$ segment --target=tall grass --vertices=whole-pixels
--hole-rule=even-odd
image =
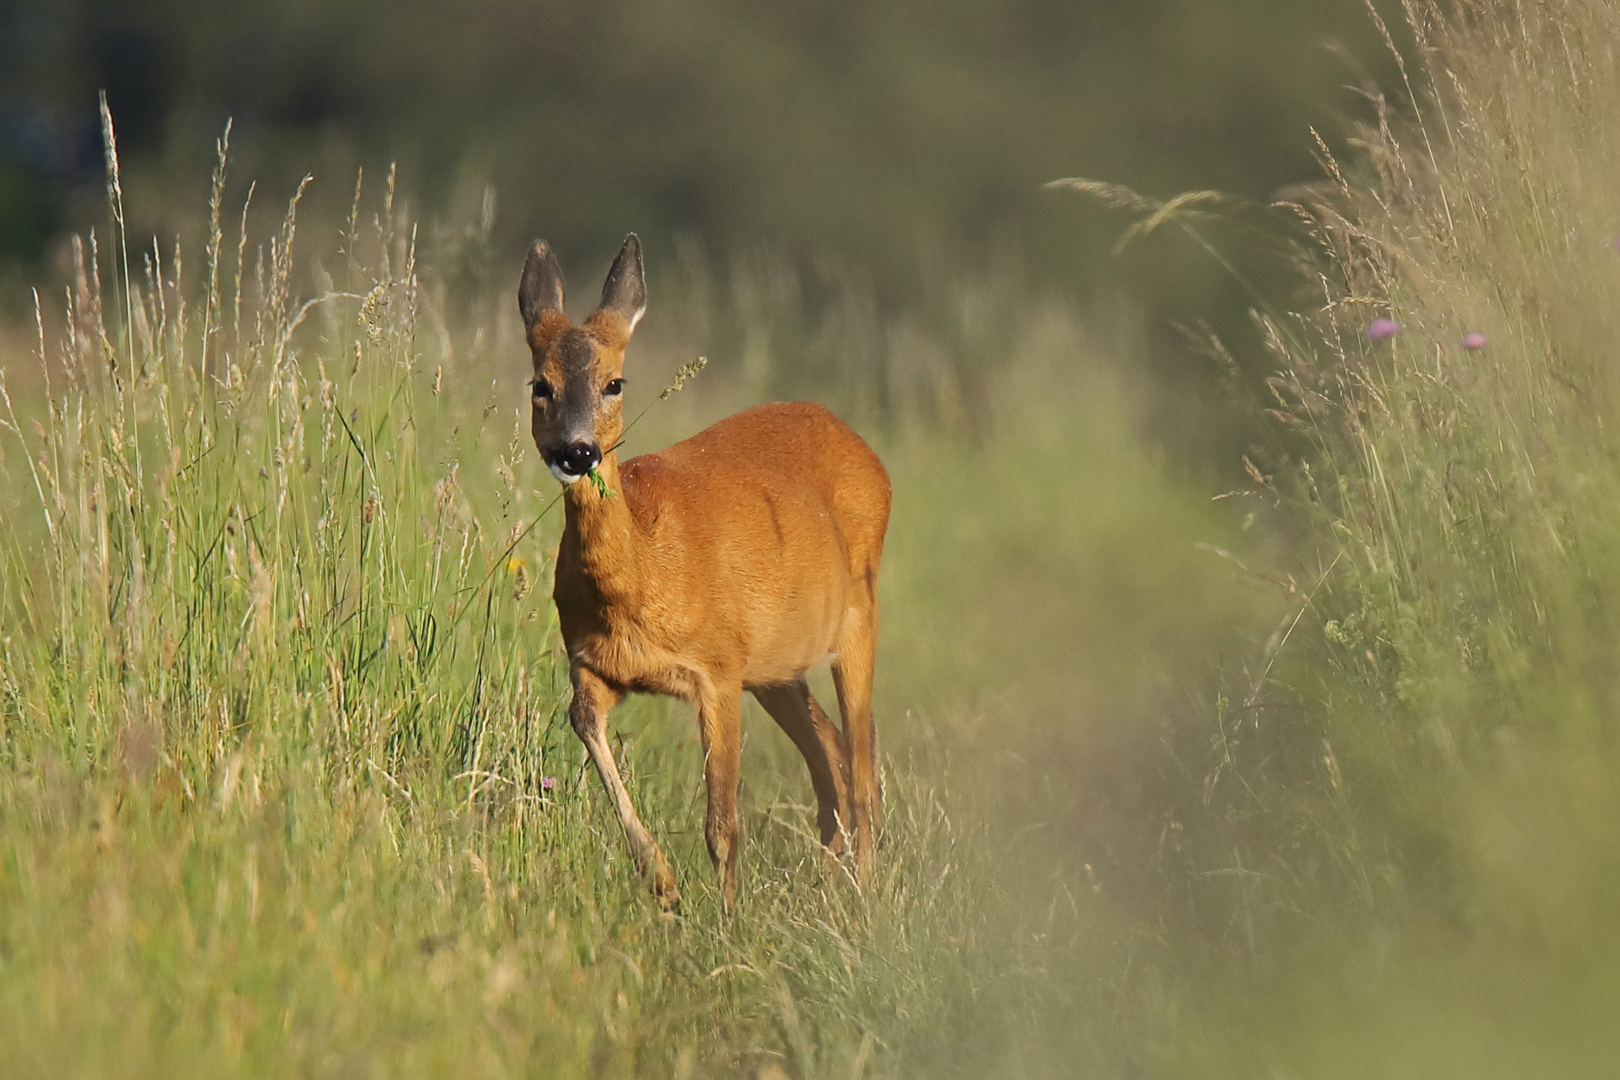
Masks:
[[[1063,694],[1064,634],[1124,618],[1165,569],[1132,566],[1128,551],[1161,550],[1186,590],[1221,565],[1194,552],[1190,539],[1220,527],[1135,449],[1132,394],[1092,360],[1100,351],[1057,306],[993,306],[1010,294],[995,283],[950,285],[962,325],[996,339],[998,367],[973,368],[965,342],[879,319],[854,280],[818,309],[765,264],[719,288],[691,262],[636,343],[635,394],[688,361],[713,328],[731,357],[636,428],[635,441],[654,446],[729,408],[788,391],[819,369],[830,397],[881,441],[899,490],[884,589],[892,626],[880,664],[888,808],[877,882],[863,894],[815,842],[806,775],[786,740],[751,712],[745,759],[744,897],[736,920],[721,919],[699,830],[702,764],[690,717],[667,702],[637,698],[615,714],[616,743],[639,807],[672,852],[687,901],[679,921],[659,917],[565,721],[566,675],[547,586],[559,525],[553,484],[525,450],[523,357],[508,293],[452,311],[386,181],[378,194],[361,184],[335,246],[300,230],[301,185],[262,240],[249,209],[265,192],[229,181],[222,139],[202,253],[127,243],[109,118],[111,233],[79,241],[64,293],[38,297],[35,356],[7,356],[0,405],[5,530],[0,560],[0,1047],[20,1075],[343,1075],[368,1069],[406,1075],[967,1075],[1046,1060],[1045,1030],[1062,1023],[1081,1061],[1146,1061],[1153,1022],[1128,962],[1142,936],[1116,923],[1104,895],[1039,868],[1035,848],[994,812],[999,753],[1027,764],[1046,735],[1040,716]],[[1019,626],[1042,579],[1080,588],[1095,557],[1109,560],[1108,590]],[[1116,698],[1161,670],[1147,641],[1129,636],[1078,669],[1130,671]],[[1012,740],[994,729],[1012,700],[1034,710]],[[1164,628],[1165,639],[1190,650],[1202,632]],[[769,325],[760,297],[777,295],[783,324]]]
[[[922,975],[977,926],[948,869],[963,838],[928,791],[895,785],[894,844],[922,858],[894,861],[878,889],[899,902],[858,906],[841,869],[816,857],[802,800],[771,798],[751,844],[749,918],[724,925],[694,882],[685,923],[664,923],[646,903],[561,717],[567,686],[546,585],[557,522],[533,484],[516,411],[488,394],[466,395],[468,369],[425,362],[423,300],[413,235],[395,214],[391,182],[369,224],[359,190],[333,273],[317,271],[318,293],[300,295],[296,192],[278,229],[262,244],[226,217],[223,143],[199,281],[178,249],[127,250],[109,121],[113,243],[80,242],[60,319],[39,308],[39,386],[3,396],[8,527],[1,556],[0,921],[0,1039],[18,1072],[31,1075],[407,1072],[692,1073],[793,1054],[797,1070],[856,1070],[886,1053],[977,984],[977,953],[947,994]],[[643,707],[624,724],[629,772],[651,820],[671,825],[686,875],[707,879],[688,818],[701,770],[679,720],[643,754],[631,742],[656,708]]]
[[[1620,855],[1616,810],[1616,536],[1620,467],[1611,425],[1617,385],[1609,358],[1620,335],[1620,269],[1611,178],[1620,148],[1620,68],[1613,50],[1620,23],[1614,5],[1576,0],[1538,0],[1520,4],[1407,5],[1422,64],[1408,74],[1405,110],[1378,100],[1379,122],[1361,134],[1366,157],[1350,164],[1323,159],[1330,180],[1295,207],[1323,251],[1320,310],[1290,321],[1266,319],[1282,369],[1270,386],[1286,436],[1274,446],[1263,495],[1279,497],[1307,522],[1305,563],[1321,580],[1273,698],[1307,702],[1316,734],[1317,783],[1297,785],[1304,798],[1339,812],[1320,815],[1307,842],[1339,867],[1314,884],[1363,899],[1333,926],[1340,947],[1283,960],[1288,1000],[1252,1015],[1241,1036],[1266,1042],[1276,1068],[1291,1074],[1352,1075],[1406,1071],[1428,1075],[1589,1074],[1620,1051],[1607,1021],[1620,971],[1612,897]],[[1311,913],[1332,910],[1308,886],[1275,893]],[[1368,330],[1381,317],[1402,327],[1393,337]],[[1291,749],[1302,767],[1313,748],[1302,740]]]
[[[1144,882],[1177,899],[1157,907],[1190,1007],[1167,1053],[1178,1072],[1289,1075],[1598,1073],[1616,1056],[1610,1013],[1620,967],[1611,897],[1620,863],[1614,723],[1616,448],[1611,434],[1616,382],[1606,361],[1620,328],[1620,260],[1611,183],[1620,131],[1614,6],[1582,0],[1404,5],[1417,56],[1390,100],[1369,87],[1377,121],[1358,133],[1358,158],[1338,162],[1318,140],[1326,180],[1269,209],[1302,225],[1315,253],[1301,265],[1312,295],[1292,309],[1263,297],[1257,315],[1280,371],[1266,385],[1271,440],[1246,459],[1253,489],[1236,493],[1291,549],[1267,571],[1285,588],[1285,616],[1246,670],[1227,669],[1212,717],[1181,726],[1166,744],[1183,777],[1161,785],[1158,804],[1173,808],[1178,863],[1152,866]],[[1109,183],[1057,182],[1141,217],[1125,238],[1168,224],[1201,238],[1206,216],[1234,205],[1246,224],[1269,214],[1204,191],[1159,203]],[[1370,14],[1396,56],[1390,30]]]

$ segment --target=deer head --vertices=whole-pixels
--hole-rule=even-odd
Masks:
[[[614,447],[623,431],[622,403],[625,381],[622,375],[626,347],[647,303],[641,247],[636,234],[629,235],[607,276],[598,308],[577,328],[564,313],[564,286],[561,268],[546,242],[536,241],[528,255],[518,297],[533,360],[531,428],[536,447],[552,474],[564,484],[573,484],[596,468]]]

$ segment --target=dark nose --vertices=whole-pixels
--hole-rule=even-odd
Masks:
[[[595,443],[576,442],[563,449],[558,458],[560,469],[573,476],[583,476],[601,462],[601,451]]]

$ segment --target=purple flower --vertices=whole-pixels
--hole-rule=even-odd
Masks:
[[[1483,349],[1487,346],[1488,340],[1485,334],[1478,332],[1469,332],[1462,340],[1461,344],[1464,349],[1475,351]]]
[[[555,789],[557,782],[555,777],[546,776],[541,778],[540,785],[543,791],[549,792]]]
[[[1401,325],[1389,318],[1380,318],[1373,321],[1368,327],[1366,332],[1368,337],[1375,341],[1382,341],[1393,337],[1402,329]]]

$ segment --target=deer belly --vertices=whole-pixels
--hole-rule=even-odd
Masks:
[[[812,582],[783,582],[785,587],[759,602],[755,608],[744,681],[750,684],[788,681],[829,660],[835,652],[844,617],[847,590],[842,580],[831,583],[824,581]]]
[[[734,562],[734,579],[746,599],[739,612],[742,636],[748,643],[744,679],[751,684],[787,681],[826,661],[836,649],[849,601],[850,583],[846,551],[839,528],[820,500],[778,492],[767,502],[771,529],[759,529],[749,551]]]

